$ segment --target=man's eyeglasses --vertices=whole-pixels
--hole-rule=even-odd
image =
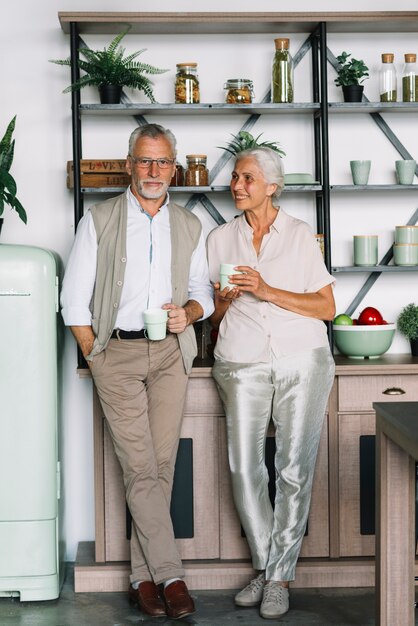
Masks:
[[[149,169],[152,165],[152,163],[156,163],[160,169],[166,169],[172,166],[175,160],[171,159],[164,158],[154,159],[143,157],[131,157],[132,162],[139,168],[144,169]]]

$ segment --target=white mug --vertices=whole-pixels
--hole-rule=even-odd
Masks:
[[[151,340],[163,340],[166,336],[166,330],[168,315],[168,311],[160,308],[153,308],[143,311],[143,317],[145,329],[145,336]]]
[[[235,265],[226,263],[220,263],[220,289],[221,291],[226,288],[224,287],[233,288],[237,286],[229,282],[229,276],[235,274],[242,274],[243,272],[234,269]]]

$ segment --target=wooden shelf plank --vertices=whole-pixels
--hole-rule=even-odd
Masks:
[[[246,33],[313,32],[319,23],[326,22],[328,32],[413,32],[418,30],[418,11],[367,11],[363,12],[259,12],[155,12],[58,12],[61,27],[65,33],[69,33],[71,23],[77,23],[80,33],[115,33],[118,25],[131,24],[133,33],[152,34],[195,34],[197,27],[200,34],[234,33],[241,34]]]
[[[359,113],[363,114],[378,113],[403,113],[407,112],[414,113],[418,113],[418,103],[402,102],[391,103],[371,102],[350,103],[344,102],[330,102],[328,106],[330,113]]]
[[[418,184],[407,185],[391,184],[370,184],[366,185],[331,185],[331,190],[336,192],[349,191],[390,191],[408,190],[417,191],[418,189]]]
[[[240,114],[247,115],[256,114],[260,115],[273,114],[309,114],[319,111],[320,106],[319,103],[285,103],[281,104],[273,103],[257,103],[237,105],[231,104],[217,103],[184,104],[164,103],[160,104],[142,103],[104,104],[82,104],[79,109],[81,115],[145,115],[159,113],[167,115],[202,115],[206,114],[211,115],[218,114],[223,115],[228,114],[235,115]]]
[[[183,186],[181,187],[169,187],[169,193],[196,193],[200,194],[213,193],[221,193],[230,192],[230,186],[212,186],[190,187]],[[304,193],[320,191],[323,189],[318,183],[317,185],[286,185],[284,188],[282,193]],[[81,191],[86,194],[98,194],[109,193],[113,194],[125,192],[126,187],[82,187]]]
[[[418,265],[408,266],[384,265],[378,265],[374,266],[332,266],[332,274],[339,273],[354,273],[367,272],[365,273],[375,272],[392,273],[410,271],[418,271]]]

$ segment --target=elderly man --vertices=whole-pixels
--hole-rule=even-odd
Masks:
[[[149,124],[137,128],[130,137],[126,167],[131,179],[130,187],[123,194],[92,207],[80,222],[65,274],[61,298],[64,321],[71,329],[89,366],[123,473],[127,501],[133,521],[131,544],[131,570],[129,600],[150,616],[184,617],[194,612],[194,605],[183,580],[184,572],[176,546],[170,514],[170,498],[188,376],[196,353],[196,342],[192,323],[209,316],[213,312],[212,289],[209,281],[202,228],[198,218],[169,199],[168,188],[176,166],[176,141],[171,131],[155,124]],[[167,337],[160,341],[149,341],[144,334],[143,311],[151,307],[161,307],[168,311]]]

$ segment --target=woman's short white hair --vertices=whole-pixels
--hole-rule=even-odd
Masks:
[[[242,159],[248,157],[254,157],[263,174],[265,181],[269,184],[276,184],[277,188],[272,195],[272,202],[273,206],[278,206],[279,204],[278,200],[284,187],[284,170],[282,158],[278,152],[267,147],[259,147],[257,148],[252,148],[239,152],[236,156],[235,162],[237,163]]]

